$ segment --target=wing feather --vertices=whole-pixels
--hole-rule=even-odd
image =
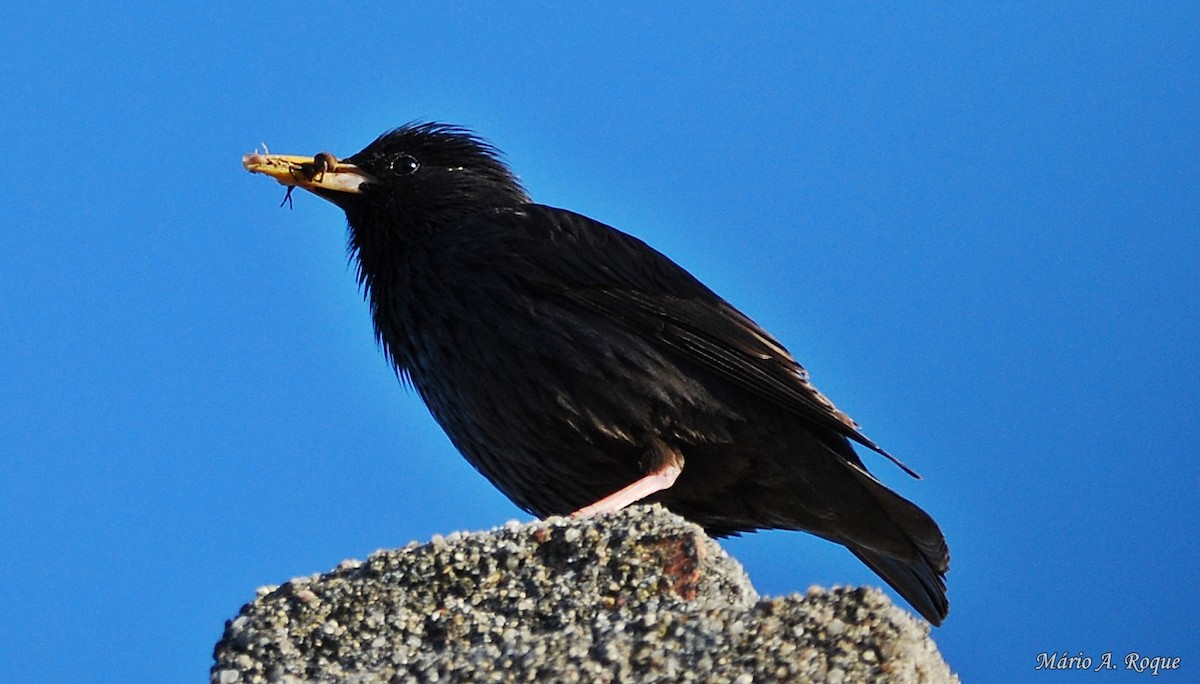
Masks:
[[[577,304],[657,339],[684,357],[713,371],[731,383],[777,404],[806,421],[828,428],[886,457],[915,478],[920,476],[863,434],[855,422],[813,386],[805,370],[780,342],[678,265],[643,242],[606,225],[570,211],[528,204],[519,223],[530,228],[530,243],[523,247],[538,252],[529,262],[551,270],[543,275],[543,285],[554,289]],[[571,245],[553,245],[554,241],[570,241]]]

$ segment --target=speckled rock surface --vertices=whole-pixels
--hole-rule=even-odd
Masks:
[[[656,506],[634,507],[616,514],[581,520],[559,518],[523,525],[513,522],[491,531],[435,537],[430,543],[375,553],[364,562],[344,562],[334,571],[266,588],[230,622],[215,649],[211,682],[226,684],[242,682],[554,682],[957,682],[928,636],[928,626],[896,607],[878,590],[866,589],[809,590],[808,594],[760,600],[739,564],[695,526]]]

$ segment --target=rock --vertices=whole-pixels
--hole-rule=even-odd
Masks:
[[[760,599],[741,567],[698,527],[658,507],[635,506],[619,513],[585,519],[555,518],[523,525],[512,522],[488,532],[435,536],[429,544],[376,552],[364,562],[348,561],[329,574],[300,578],[263,591],[230,622],[215,649],[211,682],[224,684],[264,682],[346,682],[368,684],[411,681],[512,682],[791,682],[957,682],[928,635],[929,626],[896,607],[877,589],[810,589],[806,595]]]

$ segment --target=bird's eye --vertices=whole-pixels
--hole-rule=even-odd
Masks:
[[[420,164],[418,160],[412,156],[406,154],[398,157],[391,162],[390,167],[396,173],[402,175],[409,175],[416,172],[420,168]]]

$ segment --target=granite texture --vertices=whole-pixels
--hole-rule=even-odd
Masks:
[[[368,684],[391,682],[957,682],[929,637],[928,625],[893,605],[879,590],[864,588],[811,589],[804,595],[760,599],[741,567],[696,526],[656,506],[636,506],[619,513],[585,519],[554,518],[524,525],[512,522],[490,531],[436,536],[429,543],[376,552],[365,561],[346,561],[330,573],[294,579],[278,587],[266,587],[230,621],[215,649],[211,682],[350,682]]]

